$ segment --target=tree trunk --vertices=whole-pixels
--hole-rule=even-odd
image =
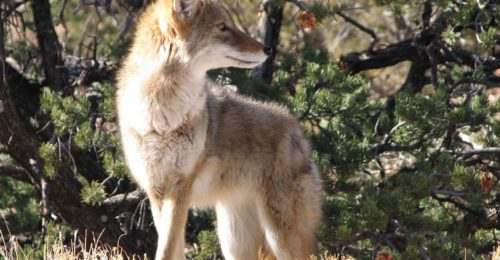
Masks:
[[[61,56],[61,48],[59,44],[57,35],[53,26],[51,13],[50,10],[50,4],[48,0],[31,0],[33,11],[33,17],[37,33],[38,44],[42,53],[44,71],[47,83],[51,88],[57,91],[62,90],[66,81],[65,78],[64,67],[64,63]]]

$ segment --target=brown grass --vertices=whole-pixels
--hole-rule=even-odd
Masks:
[[[500,260],[500,245],[498,245],[495,250],[492,254],[492,260]]]
[[[139,257],[135,255],[129,256],[119,247],[113,247],[99,242],[99,237],[93,237],[92,241],[90,245],[85,244],[86,239],[80,240],[76,231],[69,245],[64,243],[64,239],[62,233],[53,241],[43,245],[43,248],[22,248],[20,244],[16,241],[16,236],[12,235],[4,235],[0,230],[0,259],[14,260],[23,259],[68,259],[91,260],[103,259],[110,260],[139,259],[148,259],[145,257]],[[88,235],[85,233],[84,238]]]

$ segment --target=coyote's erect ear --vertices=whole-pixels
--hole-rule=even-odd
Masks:
[[[202,4],[202,0],[173,0],[173,5],[172,7],[174,12],[178,18],[190,17],[195,15],[199,10]]]

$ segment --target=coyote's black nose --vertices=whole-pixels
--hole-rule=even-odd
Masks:
[[[268,54],[268,56],[272,54],[273,50],[271,47],[267,46],[266,45],[263,49],[263,51],[267,56]]]

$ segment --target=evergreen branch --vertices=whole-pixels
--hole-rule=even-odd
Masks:
[[[500,77],[495,76],[494,72],[500,67],[500,61],[490,57],[484,58],[476,54],[471,51],[455,46],[451,47],[439,42],[434,43],[439,47],[439,50],[443,50],[439,54],[444,61],[452,62],[457,63],[461,65],[465,65],[471,68],[482,67],[486,75],[483,79],[476,79],[466,78],[459,81],[454,84],[455,86],[466,83],[474,83],[484,85],[489,88],[497,87],[500,82]]]
[[[464,223],[467,228],[469,232],[474,233],[478,228],[491,229],[497,227],[500,221],[499,210],[493,207],[488,207],[477,209],[473,209],[464,204],[453,197],[440,197],[433,193],[432,198],[437,200],[439,203],[443,202],[447,202],[452,204],[461,210],[468,212],[464,217]]]
[[[366,230],[364,230],[364,231],[356,233],[344,240],[345,243],[348,244],[354,244],[358,241],[360,241],[372,238],[375,236],[376,236],[373,232]],[[342,242],[338,243],[341,244],[342,244]]]
[[[351,251],[353,250],[356,251],[358,250],[354,247],[351,246],[359,241],[370,239],[373,242],[380,245],[386,245],[392,248],[397,251],[401,252],[404,248],[401,245],[406,243],[407,238],[406,234],[402,233],[392,233],[394,232],[386,233],[387,232],[381,233],[375,233],[369,230],[366,230],[356,233],[344,240],[333,244],[332,247],[348,249],[346,250]]]
[[[447,202],[452,204],[461,210],[462,210],[477,216],[481,214],[481,212],[477,210],[470,208],[466,205],[463,203],[458,201],[452,197],[451,196],[447,197],[440,197],[436,194],[434,193],[430,196],[439,202]]]

